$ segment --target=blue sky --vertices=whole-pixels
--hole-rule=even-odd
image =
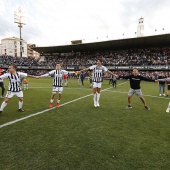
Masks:
[[[68,44],[72,40],[83,39],[85,42],[100,41],[108,39],[116,39],[123,38],[123,33],[125,38],[134,37],[137,30],[138,19],[143,16],[144,20],[144,33],[146,36],[155,34],[170,33],[170,1],[168,0],[98,0],[0,0],[0,39],[14,36],[19,38],[19,29],[14,21],[14,11],[20,6],[24,12],[26,24],[22,30],[22,38],[29,43],[34,43],[38,46],[48,46],[64,44]]]

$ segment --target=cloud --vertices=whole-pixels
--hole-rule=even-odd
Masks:
[[[168,7],[170,6],[170,1],[166,0],[135,0],[137,1],[129,0],[125,0],[127,1],[122,1],[122,5],[124,8],[121,18],[122,22],[122,25],[126,25],[128,30],[133,24],[133,29],[135,25],[136,24],[134,24],[139,17],[143,17],[144,18],[145,34],[145,35],[150,34],[154,34],[154,30],[159,27],[159,29],[161,29],[165,26],[168,30],[170,25],[167,21],[166,23],[166,19],[168,19],[170,15],[170,12]]]
[[[163,26],[166,31],[170,30],[170,23],[169,25],[170,13],[168,7],[170,6],[170,2],[166,0],[104,0],[93,1],[89,0],[30,0],[25,1],[21,0],[17,0],[13,1],[9,0],[0,0],[0,10],[2,11],[0,14],[0,28],[1,34],[0,38],[5,38],[11,36],[19,36],[19,30],[16,24],[14,24],[13,17],[14,10],[18,7],[20,7],[25,11],[26,25],[22,29],[23,39],[30,43],[35,43],[39,46],[48,46],[52,45],[63,44],[69,41],[76,39],[85,39],[87,43],[87,41],[96,41],[98,36],[98,39],[102,40],[108,36],[113,39],[122,38],[122,33],[127,37],[133,37],[137,29],[138,20],[141,16],[144,17],[145,31],[145,35],[152,34],[156,28],[161,31]]]

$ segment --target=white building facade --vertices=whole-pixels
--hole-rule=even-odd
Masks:
[[[16,57],[20,57],[20,39],[15,37],[10,37],[12,38],[5,38],[1,40],[0,49],[0,54],[3,55],[7,55]],[[23,40],[22,41],[22,57],[28,57],[27,46],[27,42]]]

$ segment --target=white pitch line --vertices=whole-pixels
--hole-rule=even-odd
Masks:
[[[157,98],[161,99],[170,100],[170,98],[161,97],[157,96],[147,95],[143,94],[143,96],[152,97],[153,98]],[[104,91],[108,91],[113,93],[117,93],[128,94],[128,92],[116,91],[112,91],[107,89]]]
[[[70,89],[81,90],[79,89],[84,90],[89,90],[93,89],[89,87],[90,88],[84,87],[86,88],[82,87],[83,88],[79,87],[81,88],[75,87],[76,88],[72,87],[74,88],[66,87],[63,87],[65,91],[65,89]],[[29,87],[29,89],[52,89],[54,87]]]
[[[29,89],[36,88],[34,89],[39,88],[52,88],[52,86],[50,87],[29,87]]]
[[[68,87],[64,87],[64,89],[75,89],[75,90],[79,89],[77,90],[81,89],[86,90],[84,89],[89,90],[93,89],[89,87],[89,89],[86,88],[88,87],[83,88],[85,87],[80,88],[82,87],[78,88],[78,87],[73,88],[75,87],[72,88]],[[52,87],[29,87],[29,89],[52,89]]]
[[[0,129],[7,126],[11,125],[26,119],[36,116],[40,114],[42,114],[51,110],[56,109],[56,107],[52,107],[54,108],[51,108],[38,112],[22,118],[14,120],[15,121],[8,122],[4,124],[0,125]],[[91,94],[84,96],[73,100],[62,104],[59,106],[63,106],[74,102],[85,98],[93,95],[94,94]],[[108,88],[100,91],[102,92],[107,90],[113,87],[110,87]],[[122,83],[118,85],[121,85],[127,83],[125,82]]]

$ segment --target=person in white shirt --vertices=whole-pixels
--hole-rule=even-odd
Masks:
[[[8,68],[8,70],[9,72],[4,74],[0,76],[1,79],[3,79],[7,78],[9,80],[9,84],[7,93],[5,97],[5,99],[1,105],[0,109],[0,113],[2,113],[2,112],[7,105],[7,104],[11,98],[15,95],[18,97],[19,101],[19,109],[17,109],[21,112],[25,111],[22,109],[23,103],[23,94],[21,85],[20,80],[23,77],[27,77],[27,76],[31,77],[35,77],[36,76],[28,75],[26,74],[28,73],[17,72],[17,66],[15,64],[11,64]]]
[[[42,77],[54,76],[53,82],[53,86],[52,93],[50,101],[49,108],[52,108],[53,107],[53,103],[56,92],[58,92],[58,96],[56,104],[56,107],[59,108],[60,106],[60,101],[63,89],[63,85],[62,84],[63,80],[63,76],[66,74],[67,74],[69,73],[65,70],[62,70],[61,67],[60,63],[57,63],[56,66],[56,70],[53,70],[49,72],[46,74],[40,75],[42,76],[37,76],[38,79]]]
[[[92,75],[93,87],[93,92],[94,96],[93,98],[94,102],[94,106],[97,107],[101,106],[100,105],[99,102],[100,96],[100,92],[103,80],[103,77],[106,72],[107,72],[112,75],[114,76],[116,74],[114,74],[110,71],[104,66],[102,64],[102,59],[98,58],[97,60],[97,64],[95,65],[93,65],[89,67],[79,71],[80,75],[83,72],[88,72],[86,71],[91,70],[93,71]]]

